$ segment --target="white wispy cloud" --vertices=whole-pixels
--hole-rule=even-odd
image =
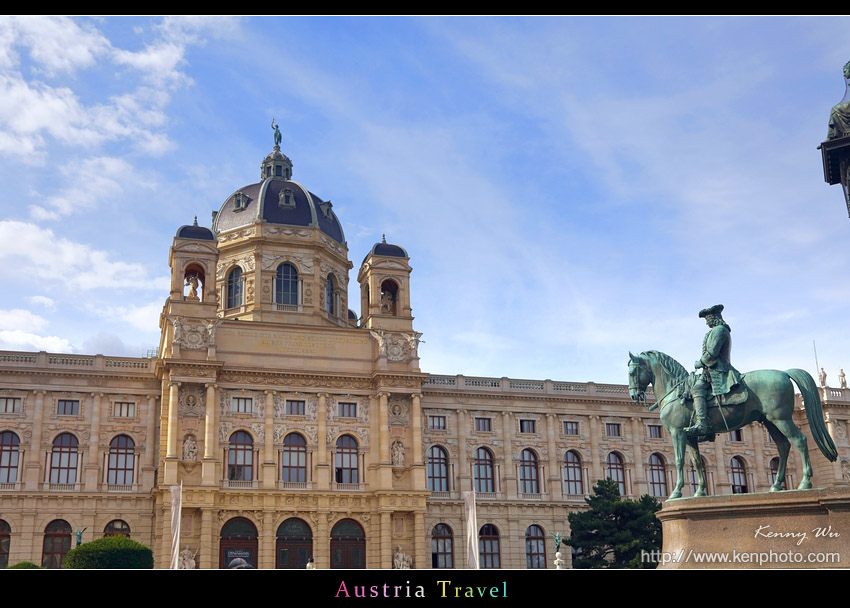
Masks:
[[[11,310],[0,310],[0,330],[38,330],[42,329],[48,324],[47,320],[27,310],[21,309],[13,309]]]
[[[69,340],[55,336],[43,336],[21,330],[0,330],[0,349],[4,350],[21,351],[44,351],[56,353],[72,353],[77,350]]]
[[[42,306],[49,310],[56,310],[56,302],[52,299],[46,296],[38,295],[34,296],[29,296],[26,298],[28,302],[35,305]]]
[[[6,269],[6,274],[27,280],[47,281],[52,285],[60,285],[68,290],[114,289],[143,291],[148,290],[167,291],[171,282],[167,277],[150,277],[147,268],[142,264],[117,261],[108,253],[55,235],[53,231],[31,223],[3,219],[0,223],[0,261]]]

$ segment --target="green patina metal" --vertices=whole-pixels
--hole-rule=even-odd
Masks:
[[[843,72],[845,80],[845,94],[841,101],[831,109],[829,122],[827,140],[836,139],[850,135],[850,62],[846,62]]]
[[[792,420],[794,408],[794,383],[800,388],[812,436],[821,451],[831,462],[837,459],[837,450],[825,426],[819,394],[813,378],[804,370],[757,370],[741,375],[729,363],[730,338],[728,328],[720,317],[721,304],[700,312],[711,328],[704,341],[703,354],[695,365],[702,372],[690,373],[672,357],[658,351],[647,351],[637,355],[629,354],[629,392],[633,401],[645,404],[645,392],[650,383],[661,397],[649,410],[658,409],[662,423],[672,437],[677,471],[677,482],[669,499],[681,498],[684,481],[684,456],[686,447],[698,476],[698,488],[694,496],[706,496],[706,481],[699,452],[699,441],[713,440],[715,433],[734,431],[756,421],[764,424],[777,446],[780,459],[775,481],[770,491],[781,491],[791,444],[798,450],[803,464],[803,477],[796,489],[810,489],[812,472],[806,437]],[[710,398],[706,395],[708,386],[712,389]]]

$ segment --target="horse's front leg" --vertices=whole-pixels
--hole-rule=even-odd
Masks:
[[[691,461],[697,473],[698,487],[693,497],[700,497],[706,495],[706,482],[705,473],[702,464],[702,460],[700,456],[697,439],[687,439],[687,446]]]
[[[674,429],[670,431],[673,443],[677,475],[676,485],[673,492],[670,494],[669,499],[676,499],[681,498],[682,494],[681,490],[684,484],[684,460],[686,437],[683,429]]]

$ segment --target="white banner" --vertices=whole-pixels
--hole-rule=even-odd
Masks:
[[[462,494],[464,502],[466,520],[467,536],[467,562],[466,567],[472,569],[479,569],[479,551],[478,534],[477,517],[474,491],[467,491]]]
[[[182,506],[182,480],[180,486],[170,486],[171,502],[171,530],[172,536],[170,569],[179,569],[179,557],[180,529]]]

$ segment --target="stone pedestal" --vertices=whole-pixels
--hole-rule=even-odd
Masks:
[[[714,496],[667,501],[657,515],[663,526],[663,547],[657,567],[669,569],[742,568],[749,569],[796,568],[850,568],[850,490],[843,488],[798,491]]]

